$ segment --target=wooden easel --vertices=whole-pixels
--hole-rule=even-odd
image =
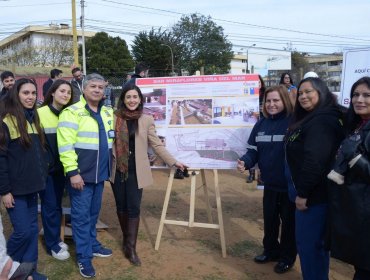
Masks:
[[[162,235],[164,224],[178,225],[192,227],[198,227],[216,229],[220,229],[220,238],[222,251],[222,255],[225,259],[226,255],[226,250],[224,229],[221,204],[221,200],[218,182],[218,173],[216,169],[213,170],[214,178],[216,201],[217,210],[218,218],[218,224],[213,223],[210,204],[209,203],[208,191],[207,187],[205,174],[204,169],[197,169],[195,170],[189,169],[189,173],[191,177],[190,207],[189,212],[189,221],[185,221],[171,220],[166,219],[166,215],[168,207],[175,171],[175,169],[171,169],[164,202],[163,208],[156,240],[155,246],[155,250],[159,249],[160,240]],[[202,183],[204,194],[206,199],[208,222],[210,223],[202,223],[194,222],[195,200],[196,176],[201,174]]]

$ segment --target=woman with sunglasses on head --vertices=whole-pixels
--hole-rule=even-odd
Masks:
[[[348,134],[338,151],[337,160],[333,170],[327,177],[338,184],[331,184],[329,189],[330,221],[330,237],[331,256],[353,265],[355,270],[354,280],[366,280],[370,279],[370,77],[363,77],[353,84],[350,95],[351,101],[349,109],[347,113],[347,129]]]
[[[37,206],[38,192],[44,190],[47,174],[46,143],[36,108],[36,98],[37,94],[35,82],[29,79],[22,79],[17,80],[9,95],[5,100],[4,109],[1,113],[0,138],[0,193],[3,203],[6,208],[13,226],[13,231],[7,243],[7,251],[9,255],[14,261],[20,262],[32,262],[37,264],[38,258],[38,235]],[[47,277],[35,271],[32,275],[34,280],[39,280],[47,279]]]
[[[56,131],[58,126],[59,114],[63,109],[72,104],[72,88],[69,82],[60,79],[55,81],[51,86],[46,94],[45,99],[42,105],[38,110],[41,126],[44,130],[48,149],[48,153],[50,161],[49,172],[45,189],[39,193],[41,201],[41,215],[44,232],[45,245],[48,253],[58,260],[67,260],[70,256],[67,244],[62,241],[60,237],[60,233],[62,217],[62,199],[65,187],[66,179],[64,175],[62,164],[59,159]]]

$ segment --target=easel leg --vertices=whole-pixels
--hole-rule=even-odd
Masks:
[[[166,214],[168,207],[170,196],[171,191],[174,177],[175,170],[173,167],[171,170],[169,179],[166,192],[164,203],[161,216],[160,223],[157,235],[155,246],[155,250],[158,250],[159,248],[160,241],[164,225],[164,221],[166,217]]]
[[[205,174],[205,170],[203,169],[201,169],[201,174],[203,189],[205,197],[206,207],[207,212],[208,220],[209,223],[213,223],[212,213],[211,210],[208,193],[208,187]]]
[[[191,187],[190,200],[189,219],[189,227],[193,227],[194,221],[195,203],[195,194],[196,180],[196,176],[200,173],[197,171],[192,171],[191,176]]]
[[[217,208],[218,218],[220,233],[220,238],[222,251],[222,255],[225,259],[226,257],[226,248],[225,237],[223,220],[221,204],[221,200],[219,188],[218,179],[218,173],[216,169],[213,170],[214,174],[214,177],[216,201]]]

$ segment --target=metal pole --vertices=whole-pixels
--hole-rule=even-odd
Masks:
[[[246,48],[246,60],[247,58],[246,65],[246,74],[249,74],[249,48],[256,46],[256,44],[252,44],[252,45]]]
[[[163,46],[167,46],[170,50],[171,54],[171,67],[172,71],[171,76],[174,76],[175,75],[174,68],[174,60],[173,53],[172,49],[169,45],[165,44],[162,43]]]
[[[84,27],[84,0],[81,0],[81,22],[82,40],[82,52],[83,68],[83,72],[85,76],[87,74],[86,69],[86,61],[85,44]]]
[[[78,60],[78,46],[77,37],[76,18],[76,6],[75,0],[72,0],[72,23],[73,41],[73,48],[74,66],[77,67],[79,63]]]

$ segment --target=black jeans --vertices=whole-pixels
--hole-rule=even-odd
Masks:
[[[112,187],[116,204],[117,212],[121,212],[128,213],[128,218],[135,218],[139,217],[140,213],[140,209],[142,196],[142,189],[139,189],[137,181],[136,172],[129,172],[129,177],[124,181],[123,178],[124,174],[117,170],[116,172],[114,184],[112,184]]]
[[[295,262],[297,252],[295,238],[295,204],[290,201],[287,192],[279,192],[265,188],[263,198],[264,231],[263,245],[264,247],[264,254],[273,257],[278,257],[279,260],[291,264]],[[280,242],[279,241],[280,223],[281,227]]]

